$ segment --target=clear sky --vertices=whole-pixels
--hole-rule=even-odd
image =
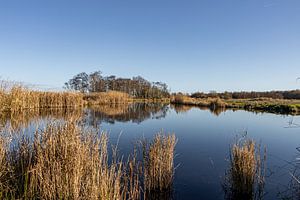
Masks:
[[[207,91],[214,90],[221,91],[293,89],[300,88],[300,81],[296,82],[296,78],[300,76],[300,0],[137,0],[68,0],[0,0],[0,76],[4,79],[23,81],[29,83],[45,85],[49,87],[59,87],[75,74],[83,71],[90,72],[97,70],[103,71],[104,75],[115,75],[125,77],[140,75],[152,81],[165,81],[173,91]]]

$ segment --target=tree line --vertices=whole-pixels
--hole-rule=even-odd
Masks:
[[[127,93],[131,96],[137,98],[164,98],[170,96],[167,84],[162,82],[151,82],[140,76],[129,78],[125,78],[117,77],[113,75],[109,76],[103,76],[101,71],[97,71],[89,74],[83,72],[76,75],[67,82],[65,84],[65,88],[67,89],[79,91],[83,93],[97,92],[118,91]]]
[[[223,93],[212,92],[208,93],[198,92],[191,94],[191,97],[196,98],[207,98],[209,97],[214,98],[218,97],[224,99],[241,99],[260,98],[264,98],[283,99],[300,99],[300,90],[292,90],[288,91],[275,91],[257,92],[253,91],[249,92],[241,91],[243,92],[221,92]]]

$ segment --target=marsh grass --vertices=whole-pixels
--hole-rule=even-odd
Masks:
[[[83,94],[72,92],[44,92],[31,90],[21,85],[15,84],[9,87],[4,84],[0,84],[0,112],[6,112],[17,113],[22,112],[26,110],[33,109],[59,108],[67,108],[71,107],[74,108],[78,107],[82,107],[85,103],[83,99]]]
[[[222,99],[218,98],[212,98],[198,99],[194,98],[184,95],[176,95],[172,97],[171,98],[171,103],[175,104],[188,105],[203,107],[208,107],[212,109],[220,108],[224,108],[227,106],[225,102]]]
[[[202,107],[207,107],[213,110],[228,108],[233,109],[242,109],[251,111],[268,112],[272,113],[289,114],[299,114],[300,110],[300,100],[290,100],[280,99],[264,98],[242,99],[222,99],[218,97],[198,98],[193,98],[189,96],[185,95],[176,95],[171,97],[171,103],[173,104],[188,105]]]
[[[246,139],[238,142],[231,147],[230,158],[230,167],[226,174],[225,181],[223,188],[225,192],[225,198],[231,200],[235,200],[239,199],[250,200],[262,199],[264,192],[265,175],[265,171],[266,149],[263,157],[261,157],[260,150],[260,146],[255,144],[253,140]]]
[[[52,121],[45,125],[45,128],[36,130],[33,136],[18,134],[6,133],[13,130],[3,130],[0,139],[0,199],[88,199],[123,200],[152,199],[149,197],[157,194],[164,194],[171,191],[174,173],[174,167],[173,162],[175,145],[177,140],[174,135],[165,136],[159,133],[144,151],[144,160],[138,161],[136,148],[127,161],[123,161],[123,158],[119,156],[116,147],[112,148],[112,152],[109,151],[109,144],[108,135],[104,133],[99,133],[93,129],[89,129],[83,126],[78,125],[78,121],[69,119],[67,122],[59,121]]]
[[[123,170],[122,162],[119,162],[116,157],[112,163],[108,163],[108,139],[106,134],[102,134],[97,136],[90,132],[81,135],[81,130],[73,124],[66,124],[61,127],[53,126],[49,126],[43,133],[39,135],[39,143],[35,144],[37,153],[37,159],[35,168],[33,175],[37,182],[37,187],[39,195],[42,199],[123,199],[123,195],[124,186],[122,182]]]
[[[146,198],[154,199],[157,198],[163,198],[167,196],[171,197],[172,193],[174,174],[174,151],[177,141],[175,135],[165,135],[160,133],[155,136],[153,141],[150,143],[144,142],[143,146],[144,176],[144,189]]]
[[[110,91],[108,92],[91,93],[86,95],[85,94],[84,98],[88,103],[89,105],[93,105],[118,104],[127,104],[131,102],[132,100],[128,94],[123,92],[114,91]]]

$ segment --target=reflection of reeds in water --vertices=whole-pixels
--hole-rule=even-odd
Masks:
[[[256,145],[253,140],[247,140],[235,144],[232,146],[230,154],[230,168],[226,175],[225,182],[223,186],[225,193],[225,198],[231,200],[240,200],[238,199],[249,200],[262,199],[264,190],[265,172],[265,162],[266,156],[262,160],[260,153],[260,147]]]
[[[208,107],[202,106],[188,105],[176,104],[172,104],[171,106],[176,112],[177,113],[185,113],[189,111],[193,108],[198,108],[202,110],[208,110],[213,114],[217,116],[219,116],[221,113],[226,111],[226,108],[224,107]]]
[[[193,106],[189,106],[177,104],[172,104],[171,106],[176,112],[177,113],[185,113],[189,111],[193,108]]]
[[[297,155],[294,161],[287,163],[290,165],[291,169],[289,173],[289,175],[291,178],[290,182],[286,185],[288,186],[282,188],[278,195],[281,199],[292,200],[299,200],[300,198],[300,164],[299,160],[300,154],[299,155],[300,149],[298,146],[297,149]]]
[[[57,108],[59,109],[34,109],[23,111],[24,112],[14,113],[8,112],[0,113],[0,130],[5,127],[8,127],[13,130],[18,130],[22,128],[28,127],[31,123],[38,123],[38,120],[41,119],[51,118],[67,120],[71,119],[73,120],[77,120],[81,119],[83,115],[83,111],[80,109],[68,109],[60,108],[62,109]]]
[[[117,200],[134,199],[141,199],[142,195],[142,185],[145,185],[148,195],[153,192],[171,190],[174,171],[173,162],[174,150],[176,139],[174,135],[170,136],[157,135],[154,140],[144,152],[145,156],[144,162],[137,162],[136,150],[126,163],[122,161],[117,154],[117,150],[113,148],[111,157],[108,152],[108,137],[105,133],[99,134],[94,130],[82,126],[78,126],[76,122],[70,120],[66,122],[49,122],[44,129],[40,129],[36,130],[34,137],[30,139],[25,135],[21,136],[17,135],[18,138],[12,138],[4,137],[5,134],[1,135],[0,140],[0,199],[111,199]],[[145,180],[144,184],[140,181]]]
[[[155,199],[167,199],[172,196],[172,190],[174,174],[174,152],[175,146],[177,142],[175,135],[170,135],[166,136],[161,134],[157,134],[151,144],[144,143],[143,147],[144,151],[144,189],[146,198]]]
[[[291,176],[291,180],[287,186],[280,191],[278,196],[282,199],[291,200],[299,200],[300,198],[300,176],[298,170],[299,172],[299,167],[297,166],[295,170],[289,174]]]

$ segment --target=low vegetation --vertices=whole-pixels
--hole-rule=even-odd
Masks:
[[[232,146],[230,154],[230,167],[226,175],[224,184],[225,198],[231,200],[241,199],[248,200],[262,199],[264,194],[265,172],[265,168],[266,152],[263,158],[261,157],[260,152],[260,147],[252,140],[247,139],[244,141],[239,141]]]
[[[273,99],[267,98],[245,99],[222,99],[218,97],[214,98],[209,97],[207,98],[195,98],[185,95],[176,95],[171,97],[171,103],[174,104],[189,105],[203,107],[208,107],[212,109],[221,109],[225,108],[236,109],[242,109],[252,111],[269,112],[273,113],[288,114],[300,114],[300,100],[295,100]]]
[[[255,91],[247,92],[243,91],[239,92],[226,92],[218,93],[213,91],[209,93],[197,92],[192,94],[191,97],[196,98],[214,98],[218,97],[222,99],[248,99],[263,98],[282,99],[300,99],[300,90],[291,90],[289,91],[276,91],[256,92]]]
[[[149,149],[146,150],[145,155],[149,155],[148,159],[139,161],[135,152],[129,158],[125,163],[118,154],[116,148],[112,148],[112,154],[109,153],[109,143],[107,134],[103,133],[99,134],[93,130],[80,126],[74,121],[68,121],[66,122],[50,122],[43,130],[37,129],[33,137],[15,134],[6,134],[9,130],[3,131],[0,140],[0,199],[109,199],[113,200],[138,199],[142,199],[144,191],[142,188],[145,185],[149,193],[156,192],[171,187],[174,173],[173,160],[174,158],[175,136],[168,136],[158,135],[151,144]],[[15,138],[6,137],[9,135]]]

